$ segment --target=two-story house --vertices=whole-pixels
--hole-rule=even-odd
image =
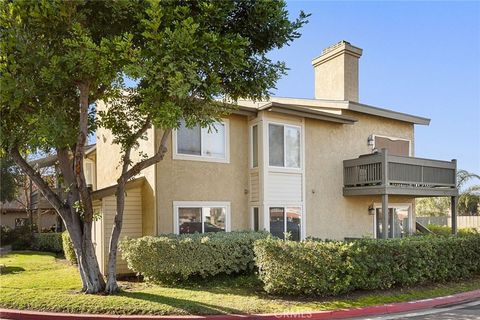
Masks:
[[[292,239],[298,240],[310,237],[329,239],[357,238],[366,236],[379,238],[400,237],[415,231],[415,198],[421,196],[450,196],[454,200],[458,192],[455,185],[456,162],[414,158],[414,125],[429,125],[430,119],[359,103],[359,61],[363,50],[342,41],[324,50],[312,62],[315,72],[315,99],[273,97],[267,102],[238,101],[239,108],[210,131],[198,126],[191,129],[182,126],[171,135],[168,154],[164,160],[144,171],[140,177],[128,183],[125,214],[122,236],[136,237],[169,233],[184,233],[241,230],[266,230],[282,239],[287,231]],[[95,210],[102,214],[102,219],[96,222],[94,236],[101,268],[106,269],[109,239],[115,213],[115,182],[119,175],[119,147],[112,144],[111,132],[100,128],[97,132]],[[140,148],[142,152],[153,154],[161,135],[160,130],[150,129],[147,141],[143,141]],[[125,261],[119,261],[119,273],[127,272]],[[105,104],[99,103],[98,108],[105,108]]]

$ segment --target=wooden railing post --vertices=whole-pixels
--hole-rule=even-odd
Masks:
[[[389,220],[388,199],[387,189],[388,185],[388,150],[384,148],[382,150],[382,184],[384,188],[385,192],[382,196],[382,212],[383,216],[382,227],[383,239],[387,239],[388,237],[388,224]]]

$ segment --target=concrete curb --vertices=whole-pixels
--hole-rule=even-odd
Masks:
[[[114,319],[137,320],[153,319],[172,320],[244,320],[248,319],[267,320],[290,319],[341,319],[355,317],[389,314],[436,307],[444,305],[463,302],[480,298],[480,290],[477,290],[458,294],[435,298],[406,302],[395,303],[382,305],[359,308],[343,309],[328,311],[320,311],[297,313],[269,314],[259,314],[245,315],[237,314],[215,315],[209,315],[201,316],[197,315],[185,316],[165,316],[143,315],[115,315],[93,314],[80,314],[58,313],[8,309],[0,309],[0,317],[4,319],[35,320],[63,320],[67,319],[90,320],[109,320]]]

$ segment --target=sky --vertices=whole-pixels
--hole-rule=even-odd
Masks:
[[[364,50],[359,62],[360,102],[375,106],[426,117],[432,119],[429,126],[415,125],[415,156],[443,160],[457,159],[459,168],[480,174],[480,1],[470,2],[414,2],[408,1],[356,2],[290,1],[288,7],[291,17],[296,17],[301,10],[311,14],[310,22],[301,29],[302,37],[294,41],[291,45],[272,52],[269,58],[284,61],[291,70],[277,84],[277,89],[273,91],[273,96],[310,98],[314,97],[314,75],[311,60],[320,54],[321,50],[341,40],[345,40]]]

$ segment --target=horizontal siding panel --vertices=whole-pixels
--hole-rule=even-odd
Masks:
[[[302,173],[285,173],[271,172],[267,174],[266,184],[265,197],[267,201],[283,201],[302,202]]]
[[[250,196],[250,201],[254,202],[258,202],[259,200],[259,188],[260,190],[259,183],[259,174],[258,172],[254,172],[250,174],[250,191],[251,189]]]
[[[125,199],[125,207],[123,217],[123,221],[122,230],[120,234],[120,239],[127,237],[133,238],[142,236],[142,198],[140,189],[127,191]],[[114,195],[103,199],[103,218],[104,230],[105,258],[106,262],[108,259],[108,250],[111,233],[115,215],[116,213],[116,199]],[[121,253],[119,253],[117,261],[117,273],[122,274],[133,272],[127,268],[126,262],[121,259]]]

